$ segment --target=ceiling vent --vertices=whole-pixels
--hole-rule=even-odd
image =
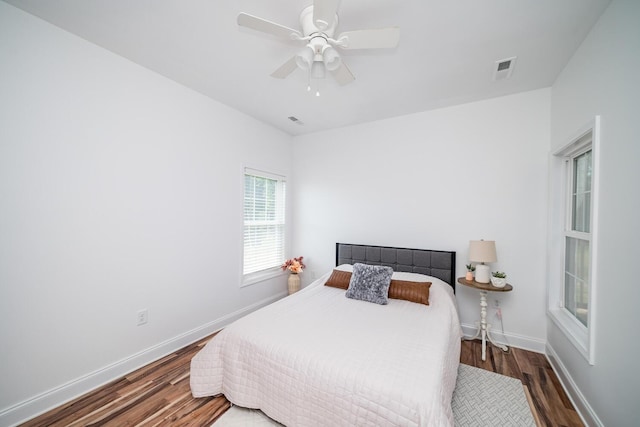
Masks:
[[[304,125],[305,124],[296,117],[294,116],[289,116],[288,119],[293,122],[300,125]]]
[[[513,57],[504,59],[495,62],[493,77],[493,80],[496,81],[505,80],[510,78],[516,61],[517,57]]]

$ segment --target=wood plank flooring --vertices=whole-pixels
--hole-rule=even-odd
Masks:
[[[189,426],[209,426],[231,406],[224,396],[195,399],[191,396],[189,384],[189,366],[191,358],[213,337],[208,337],[199,341],[68,403],[39,416],[21,425],[22,427],[49,426],[59,427],[68,426],[170,426],[174,427]],[[476,340],[462,342],[461,362],[473,366],[520,379],[525,386],[533,413],[540,426],[565,426],[570,427],[583,425],[544,355],[513,348],[507,353],[488,345],[486,362],[481,360],[481,342]]]
[[[584,425],[566,394],[545,355],[516,348],[510,348],[507,353],[491,345],[487,344],[486,362],[481,360],[481,340],[462,341],[461,358],[461,363],[477,367],[521,380],[525,388],[534,417],[540,426],[580,427]]]

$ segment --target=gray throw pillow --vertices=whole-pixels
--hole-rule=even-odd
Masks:
[[[345,297],[374,303],[384,305],[388,304],[388,292],[393,272],[392,267],[368,265],[357,263],[353,265],[353,271]]]

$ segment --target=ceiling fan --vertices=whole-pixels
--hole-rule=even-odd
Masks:
[[[310,79],[323,79],[327,69],[341,86],[352,82],[355,78],[347,66],[343,63],[337,48],[346,50],[355,49],[371,49],[392,48],[396,47],[399,41],[399,27],[359,30],[343,32],[334,37],[335,31],[338,24],[337,10],[340,0],[314,0],[313,4],[304,8],[300,14],[300,31],[245,13],[240,13],[237,19],[238,25],[291,40],[298,40],[307,44],[291,58],[270,75],[276,78],[285,78],[298,68],[308,71]],[[310,83],[306,90],[311,90]]]

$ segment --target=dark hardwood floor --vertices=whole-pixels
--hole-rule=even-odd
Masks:
[[[461,357],[460,362],[466,364],[518,379],[523,383],[534,416],[539,426],[560,426],[564,427],[585,426],[575,410],[550,365],[545,355],[516,348],[510,348],[507,353],[488,344],[487,349],[486,361],[481,360],[481,340],[462,341]]]
[[[191,396],[189,384],[189,366],[191,358],[212,338],[207,337],[94,391],[22,424],[23,427],[44,426],[146,426],[209,426],[231,406],[224,396],[196,399]],[[544,355],[514,348],[505,353],[488,345],[486,362],[481,360],[481,344],[478,340],[462,342],[461,362],[466,364],[520,379],[525,386],[534,416],[540,426],[579,426],[583,425]]]

